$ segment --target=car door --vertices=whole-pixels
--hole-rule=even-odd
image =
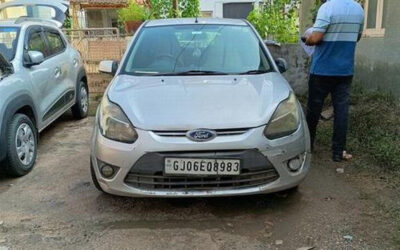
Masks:
[[[32,66],[27,66],[26,70],[32,83],[32,90],[35,95],[35,101],[40,110],[37,110],[40,120],[40,124],[44,124],[44,117],[56,99],[51,93],[53,92],[53,87],[55,84],[55,79],[54,75],[55,67],[49,59],[50,55],[50,50],[46,41],[44,35],[42,27],[38,26],[31,26],[26,33],[24,48],[24,57],[23,59],[25,64],[28,65],[30,61],[28,54],[29,51],[37,51],[42,53],[44,57],[44,60],[41,64]]]
[[[44,115],[44,120],[53,119],[53,115],[57,116],[67,108],[68,108],[74,103],[75,89],[75,81],[70,77],[73,73],[73,62],[67,52],[67,44],[63,37],[58,30],[46,26],[42,31],[49,49],[49,56],[46,61],[50,67],[48,68],[53,74],[52,78],[53,80],[47,88],[50,103],[50,107]]]

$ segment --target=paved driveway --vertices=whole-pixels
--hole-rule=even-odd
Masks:
[[[77,249],[274,249],[295,249],[303,247],[317,247],[314,249],[386,249],[395,248],[393,241],[394,226],[390,218],[379,212],[379,208],[371,197],[379,193],[380,189],[370,189],[361,187],[367,180],[377,185],[374,178],[355,179],[349,174],[337,174],[335,165],[329,161],[328,154],[321,151],[315,157],[312,171],[297,193],[286,195],[267,195],[263,196],[209,199],[136,199],[110,196],[98,192],[91,183],[89,171],[89,140],[94,118],[76,122],[67,114],[42,134],[39,149],[39,156],[36,167],[29,175],[23,178],[15,179],[0,177],[0,249],[56,249],[60,248]]]

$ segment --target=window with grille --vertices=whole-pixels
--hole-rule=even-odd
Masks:
[[[387,22],[387,11],[389,0],[365,0],[364,8],[365,10],[365,30],[364,34],[368,37],[384,37],[385,33],[385,29]]]

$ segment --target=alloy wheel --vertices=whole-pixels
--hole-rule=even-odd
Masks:
[[[23,165],[28,166],[32,162],[36,148],[35,140],[35,136],[31,128],[28,124],[24,123],[22,123],[18,128],[16,134],[15,140],[16,150],[18,157],[18,158]]]

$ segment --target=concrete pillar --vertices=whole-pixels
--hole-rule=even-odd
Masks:
[[[299,16],[300,22],[300,33],[303,33],[306,29],[312,25],[311,9],[315,3],[315,0],[302,0],[301,3]]]

